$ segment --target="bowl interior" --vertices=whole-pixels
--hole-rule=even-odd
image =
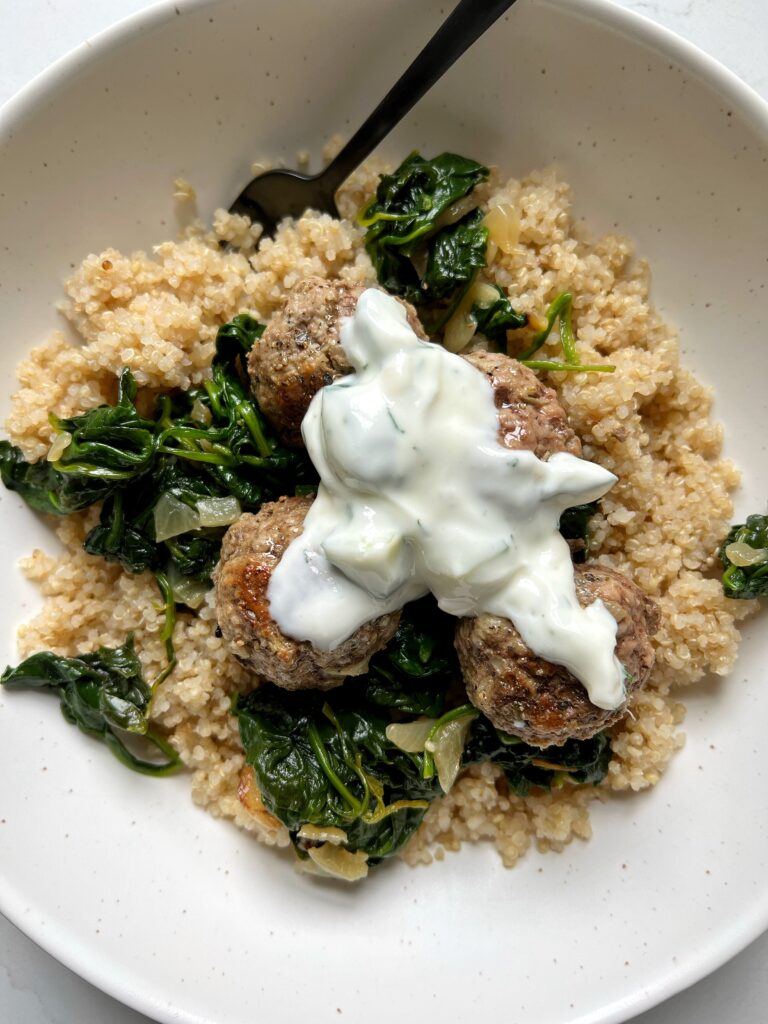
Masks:
[[[339,1010],[378,1024],[392,1017],[382,984],[395,987],[401,1007],[465,1021],[479,1003],[544,1024],[621,1020],[699,977],[735,952],[768,923],[768,890],[764,880],[765,820],[750,809],[765,772],[761,749],[768,694],[760,684],[766,641],[752,624],[733,676],[689,692],[688,744],[656,791],[594,809],[594,840],[505,872],[490,848],[469,848],[426,871],[392,865],[355,890],[298,879],[288,862],[192,807],[185,779],[154,781],[130,774],[61,721],[53,703],[28,695],[0,696],[0,744],[5,769],[0,808],[0,907],[32,937],[96,984],[160,1020],[235,1024],[254,1015],[337,1020]],[[140,14],[49,72],[6,108],[0,122],[0,288],[4,330],[0,403],[5,414],[19,356],[56,326],[60,282],[83,255],[107,246],[145,248],[175,234],[171,182],[180,175],[195,184],[203,217],[232,200],[258,157],[293,159],[307,149],[316,163],[329,135],[353,131],[437,24],[442,10],[439,0],[383,3],[209,0]],[[766,277],[768,116],[746,89],[684,45],[600,0],[522,0],[439,84],[382,147],[396,161],[416,146],[428,154],[451,148],[517,174],[555,162],[574,189],[576,209],[595,231],[626,231],[653,265],[655,301],[680,330],[687,365],[717,387],[717,413],[726,425],[727,448],[745,471],[736,509],[743,514],[765,505],[763,422],[768,353],[760,338]],[[0,496],[4,656],[14,661],[13,631],[38,600],[13,566],[22,552],[52,544],[47,531],[4,490]]]

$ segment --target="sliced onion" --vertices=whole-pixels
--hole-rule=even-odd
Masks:
[[[461,352],[469,344],[477,329],[476,323],[469,314],[474,303],[474,285],[470,285],[466,293],[445,326],[443,337],[443,345],[449,351],[455,353]]]
[[[45,459],[50,462],[55,462],[59,460],[72,441],[72,436],[70,432],[62,431],[56,434]]]
[[[440,729],[435,737],[426,744],[426,749],[433,754],[436,769],[441,787],[445,793],[449,792],[453,785],[461,767],[462,756],[468,732],[474,717],[473,715],[466,715],[447,723]]]
[[[475,189],[465,196],[459,199],[443,211],[434,223],[432,231],[435,233],[445,227],[455,224],[465,216],[479,206],[481,201],[477,189]]]
[[[210,425],[212,418],[211,410],[199,399],[195,399],[192,405],[190,414],[192,419],[205,425]]]
[[[519,241],[521,226],[519,214],[511,204],[502,203],[490,208],[483,221],[489,233],[489,242],[495,245],[506,254],[512,253]]]
[[[175,600],[195,610],[199,608],[203,603],[207,594],[211,588],[210,584],[203,583],[181,574],[175,563],[171,562],[168,567],[166,574],[173,591]]]
[[[427,737],[436,720],[422,717],[412,722],[402,723],[394,723],[387,725],[385,732],[388,739],[404,752],[415,753],[424,751]]]
[[[323,871],[308,857],[300,857],[297,855],[294,861],[294,866],[298,873],[309,875],[316,877],[327,877]]]
[[[746,567],[761,564],[768,561],[768,548],[754,548],[743,542],[735,542],[728,545],[725,550],[726,556],[731,563],[739,567]]]
[[[297,838],[316,843],[330,843],[331,845],[342,846],[346,844],[348,837],[346,833],[342,829],[332,826],[319,826],[307,823],[302,825],[297,834]]]
[[[269,812],[264,806],[261,795],[256,782],[255,773],[251,766],[247,765],[242,769],[239,779],[238,790],[238,798],[240,802],[253,819],[257,821],[262,827],[270,831],[278,831],[283,828],[282,823]]]
[[[157,503],[154,509],[154,518],[156,541],[162,541],[196,529],[200,528],[200,519],[197,511],[182,502],[170,493],[164,493]]]
[[[467,317],[465,312],[460,309],[451,319],[446,326],[443,338],[444,346],[449,352],[458,353],[464,350],[472,339],[477,329],[474,321]]]
[[[196,506],[199,517],[199,524],[203,527],[217,527],[230,525],[238,520],[242,512],[239,501],[232,495],[224,497],[216,498],[204,498],[197,502]]]
[[[470,314],[474,305],[488,306],[499,299],[499,292],[487,282],[476,278],[470,286],[445,327],[443,339],[444,348],[452,352],[460,352],[469,344],[477,329],[477,324]]]
[[[356,881],[366,877],[368,873],[368,854],[361,851],[352,852],[342,847],[328,843],[315,847],[310,847],[307,851],[309,857],[324,873],[346,881]]]
[[[410,256],[409,258],[420,280],[424,278],[426,274],[429,250],[426,241],[423,241]]]
[[[492,305],[500,299],[498,290],[492,285],[484,281],[479,281],[473,287],[473,305],[476,304],[482,307],[487,307]]]

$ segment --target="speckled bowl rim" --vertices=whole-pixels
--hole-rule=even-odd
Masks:
[[[728,68],[690,42],[639,13],[618,6],[611,0],[536,0],[551,7],[567,11],[587,21],[595,21],[649,46],[687,69],[691,74],[710,85],[768,142],[768,103]],[[699,981],[731,959],[768,929],[768,885],[760,898],[722,929],[704,950],[688,955],[682,950],[674,969],[659,976],[654,983],[581,1017],[573,1024],[619,1024],[653,1007]],[[152,7],[134,13],[98,33],[50,65],[0,107],[0,137],[10,134],[60,85],[73,77],[97,55],[104,55],[140,33],[157,27],[179,16],[215,6],[216,0],[178,0],[174,3],[156,2]],[[4,889],[0,878],[0,912],[43,949],[88,982],[136,1011],[169,1024],[216,1024],[211,1019],[162,1006],[150,992],[138,992],[128,987],[118,971],[111,971],[98,964],[90,964],[68,945],[64,930],[51,933],[25,917],[23,905]]]

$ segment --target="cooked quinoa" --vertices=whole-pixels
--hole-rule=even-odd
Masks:
[[[611,235],[590,241],[573,218],[569,187],[551,170],[494,187],[487,202],[512,204],[520,216],[520,240],[509,255],[499,251],[487,269],[521,311],[540,314],[560,291],[571,291],[580,357],[587,363],[610,357],[615,374],[547,374],[584,445],[584,456],[605,466],[620,478],[592,522],[594,557],[629,576],[661,605],[654,674],[614,733],[610,772],[600,787],[566,787],[522,798],[509,793],[501,770],[489,762],[469,768],[447,796],[435,801],[402,855],[410,864],[425,863],[468,840],[491,839],[509,867],[535,842],[541,850],[560,849],[574,837],[590,837],[589,803],[618,791],[644,789],[658,783],[673,753],[683,745],[681,690],[708,672],[725,675],[734,662],[739,638],[736,622],[753,610],[753,602],[728,600],[711,572],[718,543],[728,531],[732,510],[729,494],[739,481],[736,467],[721,458],[722,427],[710,420],[711,391],[680,365],[676,334],[649,305],[649,272],[626,239]],[[73,346],[59,332],[31,352],[18,369],[20,385],[6,427],[29,460],[44,457],[52,439],[48,411],[69,417],[116,397],[116,374],[129,365],[140,385],[152,389],[190,388],[208,374],[218,326],[243,310],[267,321],[289,289],[306,276],[338,277],[352,284],[374,284],[375,276],[352,216],[373,191],[383,167],[372,164],[358,172],[340,194],[341,221],[314,212],[282,223],[273,239],[259,239],[260,227],[219,210],[209,232],[196,225],[180,240],[127,256],[113,249],[86,258],[67,284],[62,310],[83,340]],[[215,634],[216,616],[212,590],[198,614],[180,611],[174,639],[179,663],[152,699],[152,719],[167,735],[191,773],[193,799],[212,813],[230,819],[268,844],[289,845],[287,829],[258,822],[237,798],[244,758],[230,704],[233,693],[253,688],[254,681]],[[82,540],[98,514],[92,510],[58,522],[59,556],[35,551],[20,564],[28,578],[37,582],[45,599],[41,613],[18,631],[21,656],[46,648],[64,655],[121,643],[132,630],[147,679],[158,675],[165,662],[156,587],[151,573],[135,576],[82,551]],[[191,186],[177,182],[179,201],[194,202]],[[223,250],[221,239],[238,248]]]

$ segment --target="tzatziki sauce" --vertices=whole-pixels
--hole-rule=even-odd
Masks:
[[[577,599],[569,547],[557,528],[564,509],[599,498],[617,481],[614,475],[596,464],[559,451],[543,462],[533,452],[509,450],[498,442],[498,422],[492,387],[482,372],[438,344],[421,341],[408,324],[404,305],[382,291],[368,288],[359,298],[354,315],[341,322],[341,343],[354,371],[317,392],[301,425],[305,444],[321,481],[300,536],[289,545],[272,575],[268,591],[271,615],[284,634],[331,651],[365,623],[431,591],[444,611],[459,617],[488,613],[510,619],[534,654],[567,668],[584,686],[592,703],[604,709],[616,709],[625,699],[624,670],[615,655],[617,623],[600,599],[582,609]]]

